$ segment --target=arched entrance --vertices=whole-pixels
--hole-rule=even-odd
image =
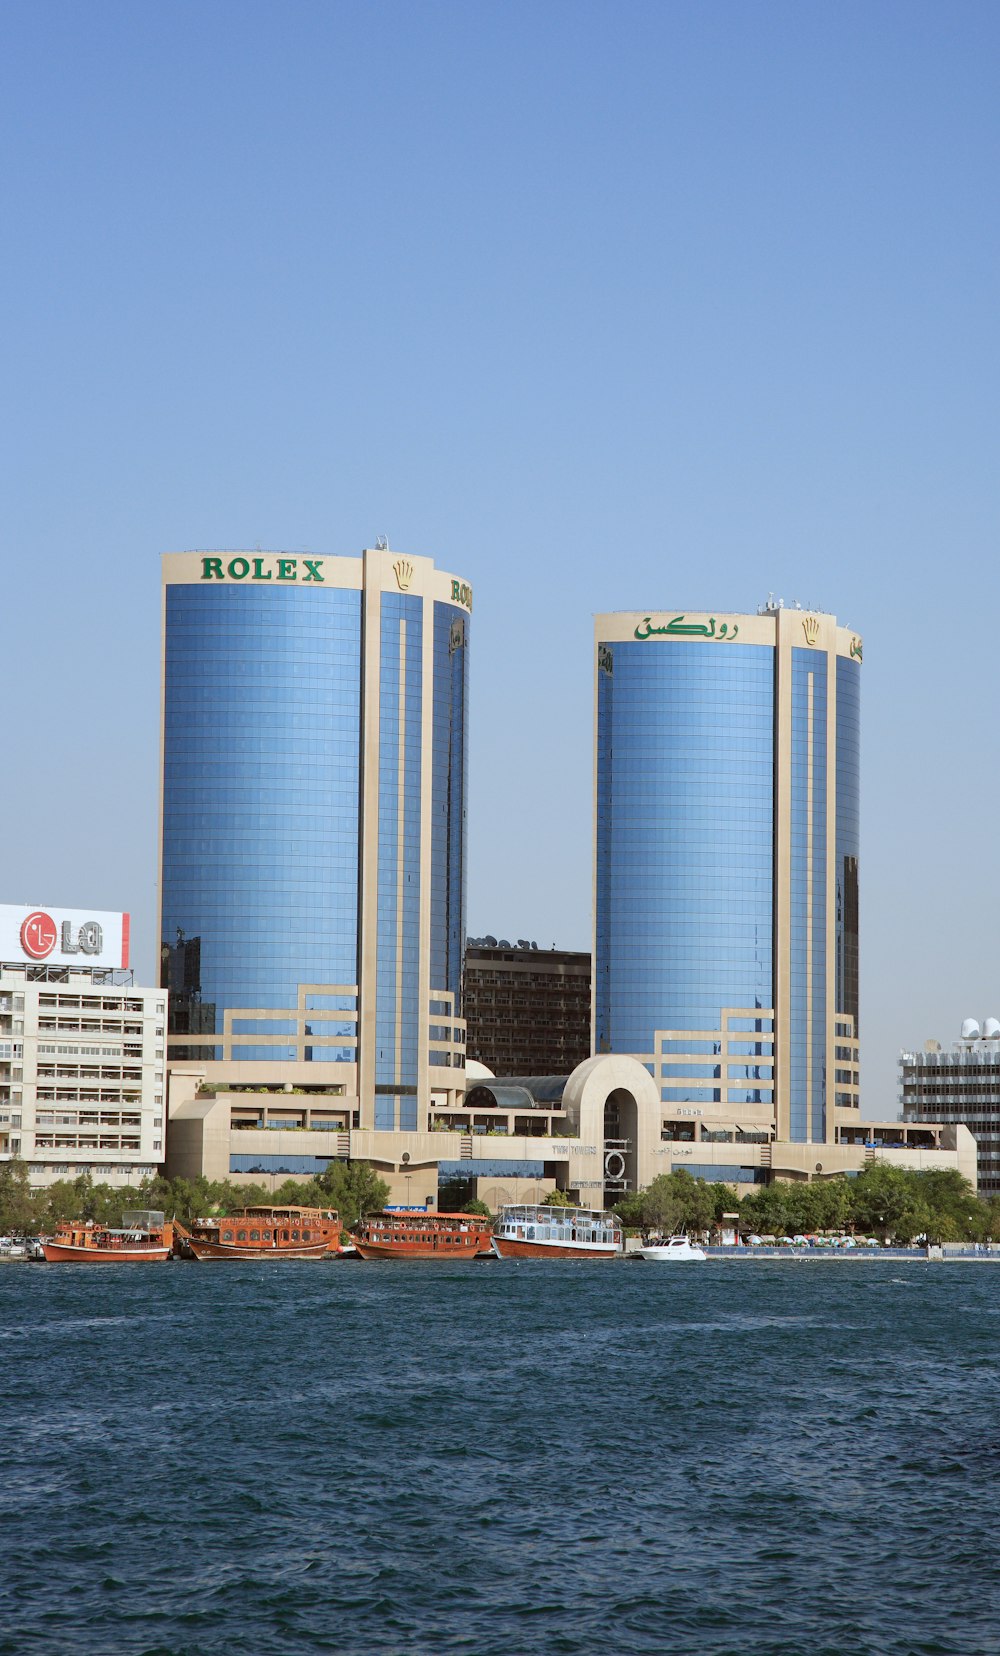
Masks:
[[[634,1094],[625,1087],[616,1087],[606,1097],[604,1108],[604,1141],[603,1146],[604,1204],[607,1208],[637,1186],[638,1105]]]

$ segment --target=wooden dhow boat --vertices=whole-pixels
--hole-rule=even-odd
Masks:
[[[165,1220],[164,1213],[152,1210],[134,1210],[124,1213],[121,1229],[112,1228],[92,1221],[66,1221],[59,1224],[53,1238],[40,1240],[46,1262],[100,1264],[165,1262],[170,1256],[173,1246],[173,1223]]]
[[[297,1206],[262,1206],[248,1207],[229,1216],[204,1218],[193,1221],[189,1228],[175,1221],[177,1240],[176,1250],[180,1257],[199,1261],[287,1258],[318,1259],[345,1251],[342,1224],[336,1211]]]
[[[603,1259],[615,1257],[623,1248],[623,1235],[619,1219],[611,1212],[542,1204],[538,1206],[503,1206],[494,1226],[493,1249],[502,1258]]]
[[[491,1253],[490,1218],[466,1213],[446,1213],[421,1209],[408,1211],[385,1211],[364,1217],[354,1232],[355,1248],[362,1259],[433,1259],[440,1260],[471,1259]]]

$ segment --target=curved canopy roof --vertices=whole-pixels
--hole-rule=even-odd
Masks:
[[[507,1077],[478,1081],[468,1089],[466,1096],[471,1103],[486,1107],[486,1100],[478,1101],[472,1096],[476,1093],[491,1093],[498,1108],[511,1109],[535,1108],[541,1105],[558,1106],[561,1102],[568,1076],[549,1076],[544,1077]]]

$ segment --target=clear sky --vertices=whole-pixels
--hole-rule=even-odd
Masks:
[[[590,940],[592,612],[615,608],[753,608],[770,592],[830,610],[865,636],[862,904],[862,1074],[866,1115],[894,1113],[898,1046],[956,1035],[962,1015],[1000,1014],[997,920],[998,233],[1000,10],[989,4],[526,0],[347,4],[248,0],[7,0],[0,13],[0,283],[3,317],[0,644],[4,684],[0,898],[132,910],[139,969],[154,971],[160,552],[195,547],[266,547],[353,554],[385,533],[395,549],[428,555],[475,585],[469,930],[586,948]]]

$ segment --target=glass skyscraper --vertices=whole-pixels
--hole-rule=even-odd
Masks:
[[[701,1138],[715,1121],[720,1135],[750,1122],[784,1140],[834,1143],[838,1125],[858,1120],[858,904],[860,639],[829,616],[776,607],[756,615],[616,614],[596,618],[596,809],[594,1050],[640,1056],[659,1084],[666,1137],[684,1138],[693,1118],[703,1118]]]
[[[291,1087],[321,1085],[343,1093],[360,1128],[423,1128],[431,1094],[450,1095],[464,1085],[464,1024],[461,1013],[465,902],[468,653],[471,589],[424,558],[406,558],[380,548],[355,558],[231,552],[170,554],[164,559],[161,924],[162,983],[172,989],[167,1062],[207,1065],[211,1080],[252,1086],[254,1076],[277,1071]]]

